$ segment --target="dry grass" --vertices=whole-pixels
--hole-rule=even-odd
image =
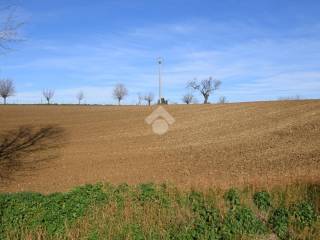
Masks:
[[[169,182],[181,188],[193,187],[198,188],[241,186],[247,185],[271,187],[296,182],[320,182],[320,101],[288,101],[209,105],[179,105],[166,106],[166,110],[177,120],[166,135],[159,137],[152,132],[151,127],[143,121],[156,107],[118,106],[0,106],[0,133],[18,128],[24,124],[38,127],[46,125],[56,125],[64,129],[68,137],[60,140],[61,145],[59,158],[53,159],[38,168],[32,169],[32,175],[21,172],[10,183],[1,186],[0,191],[36,191],[44,193],[67,190],[74,186],[86,183],[104,182],[137,184],[143,182]]]

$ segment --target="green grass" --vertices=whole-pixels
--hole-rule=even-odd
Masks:
[[[143,184],[136,186],[129,186],[125,184],[117,186],[106,184],[80,186],[69,192],[44,195],[37,193],[17,193],[0,195],[0,239],[143,239],[254,239],[272,234],[277,235],[279,239],[320,239],[320,185],[313,184],[293,185],[270,190],[249,188],[243,189],[231,189],[227,191],[218,190],[210,190],[203,192],[194,190],[182,191],[174,187],[165,185]]]

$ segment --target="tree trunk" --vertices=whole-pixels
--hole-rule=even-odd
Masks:
[[[6,97],[4,97],[4,103],[6,106]]]
[[[204,104],[207,104],[208,102],[209,95],[208,97],[208,95],[204,95]]]
[[[120,105],[120,101],[122,100],[118,99],[118,105]]]

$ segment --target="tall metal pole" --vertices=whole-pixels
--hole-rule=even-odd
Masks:
[[[162,85],[161,72],[162,58],[159,57],[158,59],[159,69],[159,104],[163,103],[161,102],[162,98]]]

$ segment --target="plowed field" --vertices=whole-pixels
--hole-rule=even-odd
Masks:
[[[146,123],[145,119],[157,107],[135,106],[72,106],[16,105],[0,106],[0,158],[1,180],[0,191],[34,191],[45,192],[64,191],[80,184],[102,182],[137,184],[141,182],[172,183],[180,187],[219,187],[240,186],[249,184],[271,186],[298,181],[320,181],[320,101],[311,100],[309,101],[287,101],[244,103],[213,105],[169,105],[164,107],[175,120],[165,135],[160,136],[153,133],[151,126]]]

